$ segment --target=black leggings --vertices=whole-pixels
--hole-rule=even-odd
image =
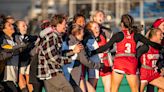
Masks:
[[[14,83],[15,82],[9,81],[8,81],[4,82],[4,84],[5,92],[18,92],[18,89]]]
[[[38,83],[31,83],[33,86],[33,92],[42,92],[42,87],[43,89],[44,85],[43,81],[39,80],[41,81],[38,81]]]

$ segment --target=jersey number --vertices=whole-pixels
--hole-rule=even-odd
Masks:
[[[131,53],[131,44],[130,43],[126,43],[125,46],[126,48],[125,53]]]

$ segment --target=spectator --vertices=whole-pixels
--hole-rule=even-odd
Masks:
[[[59,91],[68,92],[73,92],[73,88],[72,87],[66,79],[62,73],[62,67],[63,65],[68,63],[72,61],[70,58],[65,56],[66,54],[70,54],[72,55],[76,53],[79,53],[82,48],[82,46],[80,45],[78,45],[72,50],[67,53],[62,53],[61,44],[62,46],[62,33],[65,33],[66,29],[66,20],[64,16],[62,15],[54,15],[51,20],[51,26],[47,28],[42,31],[41,30],[40,37],[45,40],[40,44],[38,48],[39,52],[38,57],[39,61],[38,68],[38,77],[39,79],[44,81],[44,85],[46,90],[46,92],[61,92]]]

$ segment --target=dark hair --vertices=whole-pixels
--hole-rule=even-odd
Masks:
[[[7,24],[7,20],[5,16],[0,16],[0,28],[1,32],[5,27],[6,22]]]
[[[57,27],[56,26],[58,25],[56,24],[62,23],[65,19],[66,21],[66,17],[64,15],[60,14],[55,14],[52,18],[50,22],[51,26]]]
[[[41,30],[43,30],[48,27],[50,26],[50,21],[48,20],[43,20],[41,26]]]
[[[84,17],[82,18],[86,19],[84,15],[82,14],[78,14],[80,13],[76,14],[73,18],[73,23],[75,23],[79,17]]]
[[[72,26],[71,34],[75,36],[75,35],[80,33],[81,29],[82,31],[83,29],[84,28],[79,25],[75,25],[77,24],[73,25]]]
[[[130,34],[134,32],[135,33],[137,33],[142,30],[138,30],[141,28],[139,28],[135,25],[134,24],[134,20],[132,16],[128,14],[123,14],[125,15],[122,15],[121,19],[121,23],[123,23],[124,27],[127,28],[128,28]]]

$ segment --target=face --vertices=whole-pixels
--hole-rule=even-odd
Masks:
[[[91,27],[91,30],[95,37],[98,37],[100,32],[100,29],[98,24],[97,23],[93,23]]]
[[[27,32],[27,26],[25,22],[24,21],[20,21],[18,25],[19,30],[22,35],[25,35]]]
[[[94,20],[95,21],[100,24],[102,24],[103,23],[105,19],[105,15],[101,12],[99,12],[95,15]]]
[[[12,24],[8,22],[6,22],[5,25],[4,32],[7,34],[13,34],[14,32],[14,28]]]
[[[57,24],[57,31],[61,33],[65,33],[66,31],[66,20],[62,20],[64,21],[60,24]]]
[[[161,30],[158,30],[156,33],[156,38],[158,43],[161,43],[161,41],[163,38],[163,34]]]
[[[84,30],[82,29],[81,29],[79,34],[76,35],[76,38],[80,41],[84,40],[83,39],[84,34]]]
[[[85,19],[82,17],[78,17],[76,21],[76,25],[77,24],[83,27],[85,26]]]
[[[159,27],[164,34],[164,22],[163,22],[159,25],[158,29]]]

